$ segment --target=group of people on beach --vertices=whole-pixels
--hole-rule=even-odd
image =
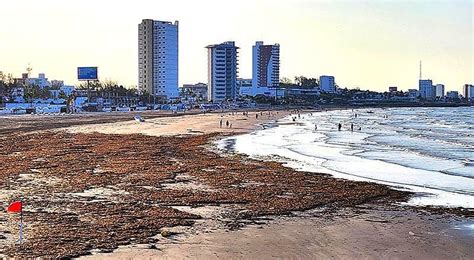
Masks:
[[[271,118],[276,116],[279,115],[279,111],[261,111],[255,113],[255,119],[259,120],[258,119],[264,116],[267,116],[268,119],[272,119]],[[219,127],[221,128],[225,127],[228,128],[232,128],[233,125],[232,124],[229,120],[224,120],[222,117],[227,116],[224,113],[220,115],[221,117],[223,119],[220,119],[219,123]],[[232,111],[227,114],[227,115],[231,116],[237,116],[239,112],[234,112]],[[249,113],[248,111],[244,111],[243,110],[242,115],[248,118],[249,117]]]
[[[230,123],[227,119],[225,123],[226,128],[232,128],[232,123]],[[219,125],[220,123],[220,128],[224,127],[223,126],[223,119],[221,119]]]
[[[337,127],[338,131],[342,131],[342,127],[343,127],[342,123],[338,123]],[[355,129],[355,127],[353,123],[351,123],[350,126],[350,130],[352,133]],[[355,130],[359,130],[359,131],[361,130],[361,126],[360,126]],[[315,128],[317,129],[316,125]]]

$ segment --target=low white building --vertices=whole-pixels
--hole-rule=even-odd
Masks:
[[[446,97],[452,99],[458,99],[459,97],[459,92],[457,91],[449,91],[446,93]]]
[[[37,78],[31,78],[29,77],[25,79],[26,86],[27,85],[34,85],[40,87],[40,88],[51,87],[51,84],[46,77],[44,73],[39,73]]]
[[[416,98],[415,99],[419,97],[420,96],[420,92],[416,89],[409,89],[408,92],[408,97],[412,98]]]
[[[253,86],[252,79],[246,79],[238,78],[237,81],[237,85],[239,96],[243,96],[241,97],[248,96],[254,96],[252,89]]]
[[[195,95],[197,99],[207,100],[208,96],[208,85],[204,83],[198,83],[196,84],[183,84],[182,89],[181,87],[181,92],[186,98],[189,94],[193,95],[194,94]]]

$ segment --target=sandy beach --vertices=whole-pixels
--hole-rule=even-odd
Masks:
[[[134,114],[82,116],[76,118],[52,116],[30,121],[19,118],[0,121],[0,160],[5,167],[0,168],[0,201],[5,208],[9,200],[21,198],[25,201],[26,244],[14,245],[17,216],[0,212],[0,252],[0,256],[29,257],[78,257],[102,259],[149,259],[160,258],[181,259],[185,258],[198,259],[232,258],[259,259],[279,258],[292,259],[332,258],[339,259],[355,258],[372,259],[388,258],[445,259],[470,259],[474,254],[474,236],[463,228],[473,218],[468,214],[461,214],[457,211],[417,208],[399,205],[413,194],[393,190],[383,185],[337,179],[327,175],[294,171],[278,163],[257,161],[237,155],[224,155],[217,153],[210,142],[223,136],[251,132],[290,113],[281,111],[267,112],[250,112],[247,117],[240,112],[180,115],[162,114],[143,114],[145,122],[132,121]]]

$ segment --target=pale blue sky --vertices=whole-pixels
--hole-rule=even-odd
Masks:
[[[112,79],[127,85],[137,85],[137,24],[144,18],[173,21],[180,20],[180,83],[207,82],[206,45],[234,39],[240,48],[240,77],[251,77],[251,46],[257,40],[281,44],[281,76],[292,78],[297,75],[316,77],[323,74],[335,76],[338,85],[376,90],[386,90],[390,84],[405,89],[417,87],[419,59],[423,60],[423,75],[437,83],[444,83],[448,90],[460,90],[464,83],[473,83],[473,1],[340,1],[280,0],[215,0],[187,1],[181,0],[167,1],[139,0],[129,1],[85,0],[17,0],[13,1],[3,0],[0,18],[0,71],[9,72],[19,76],[30,61],[34,74],[44,72],[51,78],[64,79],[68,83],[76,83],[76,66],[98,65],[100,79]]]

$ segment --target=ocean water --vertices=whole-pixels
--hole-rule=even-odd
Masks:
[[[386,184],[404,190],[414,191],[419,195],[412,198],[408,203],[412,205],[426,205],[474,208],[474,106],[460,108],[410,108],[366,109],[318,112],[310,114],[303,114],[294,122],[291,117],[279,120],[276,127],[270,128],[239,136],[230,137],[218,142],[218,147],[230,149],[257,159],[285,161],[286,166],[305,171],[328,173],[338,178],[369,181]],[[342,123],[342,131],[337,130],[337,123]],[[354,131],[349,130],[351,122],[354,126]]]

